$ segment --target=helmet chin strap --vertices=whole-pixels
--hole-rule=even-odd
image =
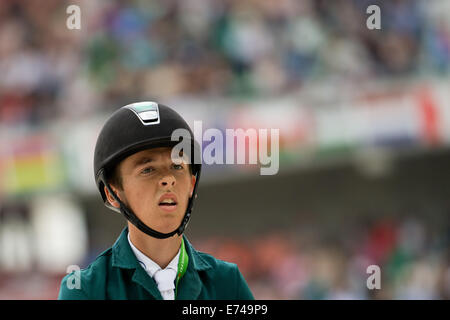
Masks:
[[[182,235],[190,219],[192,209],[193,201],[195,197],[196,193],[196,189],[198,184],[199,172],[196,175],[196,180],[193,191],[192,195],[189,199],[188,206],[182,221],[179,227],[173,231],[168,233],[162,233],[153,229],[149,227],[138,218],[130,208],[129,208],[122,202],[103,177],[102,178],[104,184],[109,192],[113,197],[120,205],[120,211],[125,217],[129,221],[141,231],[150,236],[156,238],[161,239],[165,239],[174,236],[175,234]]]

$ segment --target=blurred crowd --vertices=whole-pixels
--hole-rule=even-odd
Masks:
[[[310,224],[296,225],[297,230],[274,232],[247,239],[215,238],[203,239],[194,244],[197,249],[212,253],[217,257],[237,264],[257,299],[450,299],[450,224],[433,225],[428,217],[424,219],[417,216],[408,215],[402,218],[393,217],[369,219],[362,217],[351,222],[335,225],[331,233],[320,226]],[[370,266],[379,266],[379,274],[375,271]]]
[[[356,84],[385,77],[405,77],[448,73],[450,62],[450,3],[445,0],[420,1],[412,0],[334,0],[266,0],[177,0],[151,1],[133,0],[102,1],[16,0],[0,1],[0,121],[4,124],[28,123],[33,125],[60,117],[69,119],[90,115],[104,108],[114,108],[126,102],[142,99],[162,99],[181,96],[245,96],[278,95],[300,91],[307,84],[331,79],[337,84],[344,82]],[[66,9],[69,4],[79,4],[81,11],[81,30],[68,30]],[[381,30],[369,30],[366,26],[367,6],[377,4],[381,10]]]

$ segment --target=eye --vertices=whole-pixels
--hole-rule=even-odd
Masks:
[[[143,169],[143,171],[142,169],[140,173],[143,174],[148,174],[154,171],[154,168],[150,167],[147,167]]]
[[[173,168],[177,170],[181,170],[184,169],[183,165],[179,164],[173,164]]]

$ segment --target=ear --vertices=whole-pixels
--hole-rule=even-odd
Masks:
[[[192,175],[191,182],[190,197],[192,197],[193,192],[196,180],[196,176],[194,175]]]
[[[104,191],[108,201],[112,206],[116,208],[120,208],[120,204],[115,199],[106,187],[105,185],[104,187]],[[120,198],[118,192],[118,191],[114,186],[110,185],[111,188],[114,193]]]

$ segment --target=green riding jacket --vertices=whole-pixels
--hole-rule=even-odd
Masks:
[[[133,300],[150,299],[163,300],[155,282],[140,265],[128,242],[128,228],[125,228],[113,246],[98,256],[94,262],[80,272],[78,286],[73,278],[78,275],[73,272],[65,276],[61,283],[58,299],[63,300],[98,299],[129,299]],[[193,300],[197,299],[206,300],[212,299],[217,300],[250,300],[254,298],[245,280],[235,264],[230,263],[219,260],[208,254],[196,251],[183,234],[185,246],[189,259],[187,270],[178,285],[176,299],[187,300]],[[72,286],[67,284],[68,280]]]

